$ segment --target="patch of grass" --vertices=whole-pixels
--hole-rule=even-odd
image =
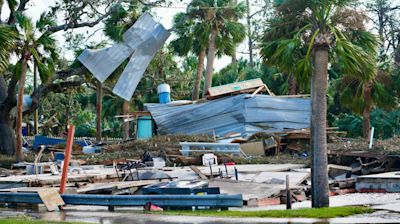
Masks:
[[[347,206],[343,207],[319,208],[315,209],[311,208],[288,210],[276,210],[254,211],[216,211],[212,210],[194,211],[165,211],[161,214],[174,215],[204,216],[232,217],[263,217],[286,218],[294,218],[298,217],[305,218],[327,218],[344,217],[352,215],[368,213],[372,213],[374,210],[370,208],[366,207],[356,206]]]
[[[36,220],[29,219],[13,218],[6,218],[4,219],[0,219],[0,223],[3,224],[85,224],[82,222],[60,222],[54,221]]]

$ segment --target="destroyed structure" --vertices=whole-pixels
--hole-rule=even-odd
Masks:
[[[145,210],[180,209],[223,209],[246,206],[266,206],[308,200],[310,196],[309,142],[310,138],[310,99],[306,96],[275,96],[259,78],[211,88],[204,99],[196,102],[188,101],[170,101],[168,87],[160,87],[160,104],[145,104],[146,111],[136,112],[131,116],[136,122],[137,139],[125,141],[116,141],[95,145],[85,141],[73,141],[73,127],[70,128],[68,140],[38,136],[31,145],[35,156],[34,163],[15,163],[12,170],[1,170],[0,185],[0,203],[44,204],[50,212],[63,205],[93,205],[108,206],[110,211],[120,206],[143,206]],[[343,133],[330,126],[327,130],[328,137],[334,146],[329,148],[329,170],[331,195],[359,192],[400,192],[399,184],[400,178],[394,171],[400,168],[399,157],[383,152],[370,152],[368,146],[361,148],[340,137]],[[145,13],[124,35],[124,42],[99,51],[85,50],[79,59],[94,75],[98,80],[103,81],[126,59],[132,54],[128,65],[114,89],[115,93],[129,100],[149,62],[168,37],[170,33]],[[262,161],[270,156],[284,155],[289,155],[288,162],[298,162],[302,164],[289,164],[278,161],[282,164],[247,164],[257,160]],[[346,150],[334,150],[344,144]],[[144,128],[140,125],[145,125],[145,133],[140,133]]]

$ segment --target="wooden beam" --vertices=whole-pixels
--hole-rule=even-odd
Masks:
[[[193,166],[190,166],[190,167],[192,170],[193,171],[200,177],[200,179],[206,180],[208,179],[206,175],[200,171],[197,167]]]

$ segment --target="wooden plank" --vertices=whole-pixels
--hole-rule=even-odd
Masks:
[[[245,98],[252,98],[253,97],[263,89],[266,87],[264,86],[260,86],[260,87],[255,90],[257,91],[254,91],[251,95],[251,96]]]
[[[139,181],[131,181],[121,182],[117,184],[117,189],[121,189],[135,187],[145,186],[158,183],[161,181],[157,180],[141,180]]]
[[[5,177],[0,177],[0,183],[25,183],[29,186],[35,187],[40,186],[60,184],[60,176],[56,176],[51,174],[39,174],[37,175],[17,175]],[[69,183],[86,182],[107,182],[118,179],[115,169],[111,168],[105,168],[103,169],[98,169],[87,171],[89,173],[75,174],[70,174],[68,181]]]
[[[264,85],[264,84],[260,78],[249,80],[234,83],[218,86],[209,88],[208,93],[209,97],[214,97],[227,94],[241,91],[249,89],[254,89]]]
[[[48,211],[54,211],[59,208],[58,207],[66,204],[64,202],[60,195],[56,189],[43,189],[38,191],[39,196],[45,205]]]
[[[200,179],[206,180],[208,179],[206,175],[200,171],[197,167],[193,166],[190,166],[190,167],[192,170],[193,171],[200,177]]]
[[[346,171],[350,171],[349,172],[353,171],[353,168],[349,166],[338,165],[334,164],[328,164],[328,170],[330,169],[334,169]]]

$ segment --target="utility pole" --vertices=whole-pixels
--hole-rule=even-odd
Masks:
[[[236,47],[235,45],[235,49],[231,57],[231,64],[236,64],[237,62],[237,58]],[[234,0],[233,3],[233,7],[236,7],[238,3],[238,0]],[[237,22],[237,19],[234,21]]]
[[[253,69],[254,65],[253,56],[253,41],[252,37],[251,22],[250,5],[249,0],[246,0],[247,10],[247,14],[246,18],[247,22],[247,33],[248,39],[249,55],[249,59],[250,65]]]
[[[38,110],[37,108],[34,112],[34,134],[37,135],[39,134],[39,125]],[[37,66],[35,60],[34,63],[34,78],[33,82],[34,92],[37,88]]]

